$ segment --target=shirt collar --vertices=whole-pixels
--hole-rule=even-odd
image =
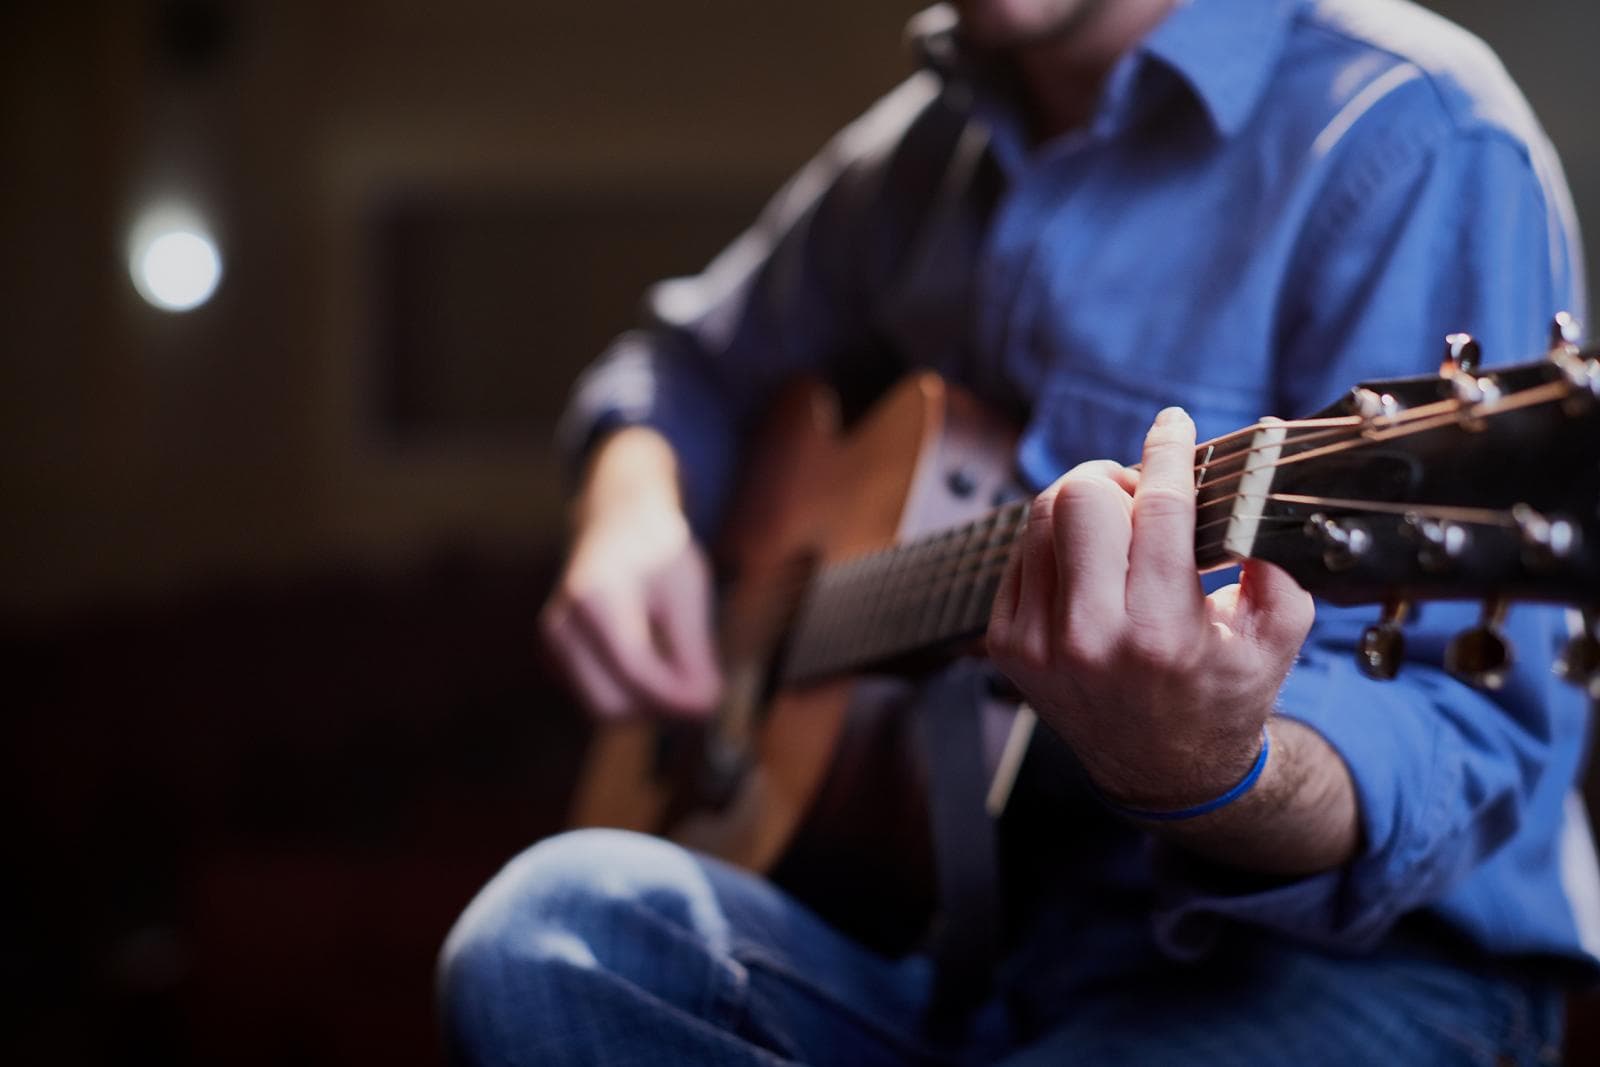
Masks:
[[[1282,55],[1290,26],[1303,0],[1181,0],[1177,7],[1141,44],[1136,52],[1163,64],[1176,73],[1204,108],[1217,132],[1226,138],[1238,132],[1253,114]]]
[[[1112,113],[1128,114],[1140,102],[1126,99],[1138,81],[1134,71],[1148,61],[1158,63],[1176,74],[1182,87],[1200,104],[1215,130],[1226,138],[1238,132],[1253,113],[1282,54],[1291,22],[1305,0],[1180,0],[1172,13],[1113,70],[1101,105]],[[985,73],[961,44],[958,14],[943,2],[914,15],[906,30],[920,61],[950,82],[968,85],[982,81]]]

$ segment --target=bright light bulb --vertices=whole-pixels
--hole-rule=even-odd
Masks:
[[[218,249],[204,229],[189,216],[170,210],[147,215],[136,228],[130,251],[130,271],[135,288],[146,301],[156,307],[171,311],[187,311],[199,306],[211,297],[220,280],[222,267]]]

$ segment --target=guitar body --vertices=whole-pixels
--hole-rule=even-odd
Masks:
[[[966,395],[927,372],[898,383],[849,433],[842,432],[835,397],[817,385],[795,386],[773,409],[728,523],[719,559],[734,579],[721,611],[721,644],[729,692],[709,727],[638,721],[598,729],[574,800],[573,821],[577,826],[614,826],[658,834],[778,880],[845,928],[893,941],[916,936],[933,896],[921,771],[907,720],[895,710],[894,680],[845,678],[773,689],[770,672],[794,609],[798,580],[814,568],[978,516],[994,506],[1010,484],[1015,433]],[[708,771],[731,751],[737,765],[707,784]],[[896,914],[903,930],[885,930],[880,903]]]

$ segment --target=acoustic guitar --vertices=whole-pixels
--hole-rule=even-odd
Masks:
[[[1027,515],[1028,500],[1010,500],[1016,434],[972,397],[928,372],[903,380],[844,435],[833,395],[814,385],[796,386],[777,403],[750,464],[719,554],[730,584],[718,619],[727,685],[723,704],[705,724],[635,721],[598,730],[575,796],[572,823],[659,833],[809,892],[820,871],[848,869],[856,893],[879,893],[883,911],[924,912],[933,891],[922,778],[906,718],[871,696],[885,677],[906,676],[979,646],[1010,547]],[[1484,619],[1451,643],[1446,665],[1474,685],[1496,687],[1512,653],[1497,628],[1509,600],[1600,605],[1600,392],[1600,353],[1580,353],[1571,319],[1558,316],[1551,351],[1540,361],[1484,371],[1471,337],[1451,335],[1439,375],[1362,384],[1310,419],[1262,421],[1196,447],[1196,569],[1203,574],[1253,557],[1279,565],[1309,591],[1333,603],[1383,606],[1357,649],[1361,668],[1375,678],[1393,678],[1403,658],[1403,622],[1413,602],[1481,598]],[[1557,668],[1574,681],[1600,691],[1596,614],[1590,613]],[[1015,770],[1016,743],[998,761]]]

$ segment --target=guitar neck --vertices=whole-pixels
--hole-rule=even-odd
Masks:
[[[801,597],[782,670],[782,682],[796,684],[912,660],[973,640],[985,630],[1011,548],[1028,516],[1028,500],[1001,506],[969,522],[870,553],[826,565],[813,575]],[[1197,571],[1211,570],[1236,562],[1255,533],[1228,520],[1237,510],[1230,505],[1248,493],[1254,471],[1270,469],[1284,449],[1282,432],[1267,422],[1197,445],[1195,455],[1198,518],[1195,541]]]
[[[1027,517],[1028,503],[1019,501],[996,509],[974,521],[892,547],[824,566],[813,576],[801,599],[782,672],[785,683],[799,683],[865,670],[973,638],[984,631],[1010,549]]]

